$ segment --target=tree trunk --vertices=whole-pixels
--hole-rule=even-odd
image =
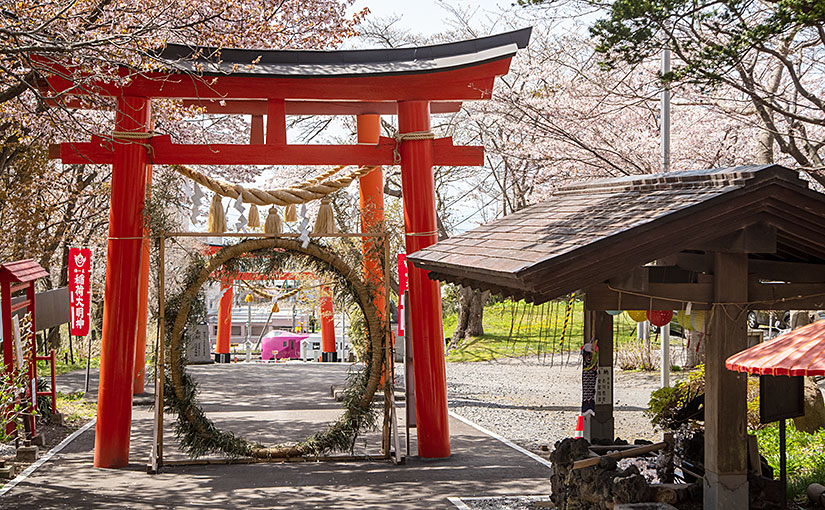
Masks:
[[[686,334],[687,343],[685,355],[685,361],[684,368],[689,369],[694,368],[700,364],[704,363],[704,339],[702,334],[694,331],[687,331]]]
[[[483,313],[484,305],[489,295],[489,291],[476,291],[468,287],[460,286],[459,291],[460,299],[456,329],[451,339],[448,350],[456,348],[465,338],[483,335]]]
[[[468,313],[467,328],[465,332],[465,336],[480,336],[484,334],[483,323],[483,316],[484,306],[489,295],[489,291],[473,291],[471,300],[470,300]]]
[[[759,138],[757,149],[757,163],[762,164],[769,164],[773,163],[774,159],[773,145],[774,139],[773,134],[765,127],[763,122],[763,130]]]

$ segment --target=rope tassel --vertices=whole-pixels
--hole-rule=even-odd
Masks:
[[[253,203],[250,208],[248,222],[247,226],[251,228],[259,228],[261,225],[259,213],[257,206]]]
[[[282,233],[282,226],[281,219],[276,207],[271,207],[268,212],[264,227],[264,233],[278,235]]]
[[[293,222],[297,221],[297,210],[295,204],[288,204],[285,209],[284,218],[285,222]]]
[[[333,210],[331,206],[329,198],[322,199],[316,220],[313,233],[316,234],[334,234],[338,232],[337,226],[335,222]]]
[[[224,233],[227,227],[225,213],[222,205],[221,196],[216,193],[213,197],[210,207],[208,221],[208,231],[211,233]]]

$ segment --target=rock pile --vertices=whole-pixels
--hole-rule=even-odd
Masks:
[[[625,469],[619,469],[616,459],[602,456],[597,465],[573,470],[574,461],[589,458],[589,444],[585,439],[577,439],[566,439],[558,442],[550,458],[554,467],[551,483],[552,491],[551,498],[556,507],[562,510],[597,509],[613,509],[615,505],[632,503],[657,502],[675,504],[701,500],[701,487],[697,484],[649,484],[634,463]]]

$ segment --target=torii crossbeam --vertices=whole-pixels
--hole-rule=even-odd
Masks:
[[[69,106],[82,104],[76,96],[84,90],[118,98],[114,132],[82,143],[63,142],[49,152],[66,163],[113,164],[95,459],[97,467],[123,467],[128,461],[137,323],[146,319],[137,313],[142,272],[148,273],[148,248],[144,248],[143,215],[149,164],[362,165],[401,165],[407,253],[411,253],[437,242],[433,165],[483,165],[482,147],[455,147],[449,137],[435,140],[422,137],[401,141],[378,137],[379,114],[397,114],[400,138],[411,133],[430,134],[430,113],[455,111],[463,100],[489,100],[496,77],[507,73],[513,56],[530,41],[530,28],[482,38],[434,46],[381,50],[315,51],[232,50],[169,45],[157,55],[167,72],[140,73],[121,68],[121,75],[130,77],[122,86],[104,82],[78,88],[71,78],[82,76],[83,69],[67,68],[51,60],[55,73],[43,84],[56,103]],[[409,268],[410,313],[416,319],[411,326],[415,361],[415,391],[419,456],[429,459],[450,456],[440,289],[438,283],[429,280],[424,270]],[[208,110],[252,115],[251,144],[177,145],[168,137],[151,135],[151,99],[170,98],[204,106]],[[355,114],[359,119],[359,145],[313,146],[287,144],[285,115],[290,114]],[[383,178],[379,169],[360,180],[364,227],[383,221]]]

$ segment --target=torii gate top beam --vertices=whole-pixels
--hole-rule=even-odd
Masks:
[[[490,99],[495,78],[508,72],[512,56],[528,44],[532,28],[525,29],[472,40],[414,48],[336,51],[214,49],[170,45],[158,53],[158,59],[169,72],[138,73],[124,68],[119,71],[130,79],[121,84],[97,83],[93,88],[96,92],[121,97],[166,98],[183,99],[185,103],[203,105],[208,112],[251,113],[261,126],[263,113],[267,115],[265,144],[263,132],[249,145],[226,144],[184,145],[173,144],[169,136],[154,136],[145,140],[154,164],[343,165],[395,165],[398,145],[394,139],[380,138],[376,145],[327,146],[287,144],[285,116],[289,113],[311,114],[396,113],[401,101],[426,101],[431,103],[430,113],[457,111],[461,100]],[[59,144],[50,148],[50,156],[68,164],[111,164],[114,157],[113,145],[108,137],[93,137],[91,142]],[[433,164],[451,166],[478,166],[483,164],[483,147],[455,147],[449,137],[433,141]],[[49,64],[58,72],[48,78],[48,86],[64,105],[70,106],[79,89],[68,77],[82,73],[82,69],[68,69],[53,61]]]
[[[495,77],[508,73],[511,59],[518,50],[527,46],[532,28],[519,30],[471,40],[421,47],[372,50],[327,51],[223,49],[169,45],[158,53],[158,58],[170,72],[135,73],[125,68],[121,73],[131,79],[126,85],[99,83],[97,91],[105,94],[197,100],[204,99],[293,99],[335,101],[393,101],[412,100],[447,101],[489,99]],[[56,93],[77,94],[71,81],[61,77],[72,73],[65,68],[62,72],[48,78],[48,86]]]

